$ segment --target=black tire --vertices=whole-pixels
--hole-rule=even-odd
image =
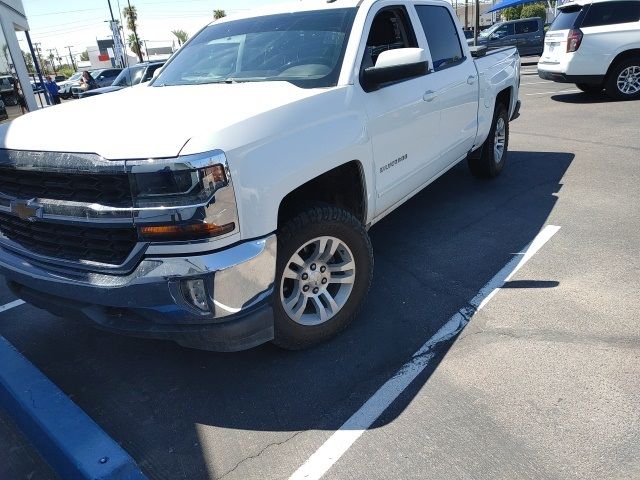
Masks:
[[[589,84],[577,83],[576,86],[579,89],[583,92],[589,94],[596,94],[600,93],[603,89],[603,85]]]
[[[631,58],[625,59],[615,64],[610,71],[605,82],[605,91],[607,95],[616,100],[631,100],[640,98],[640,90],[633,93],[626,93],[619,88],[618,84],[618,80],[622,72],[630,68],[636,67],[640,70],[640,57],[633,57]],[[640,78],[637,77],[638,73],[634,73],[640,82]]]
[[[493,178],[497,176],[501,173],[505,166],[508,154],[509,136],[509,120],[508,111],[505,105],[501,103],[496,105],[492,125],[488,137],[478,153],[470,155],[467,162],[472,175],[478,178]],[[504,149],[501,158],[498,160],[495,153],[496,135],[496,130],[500,119],[504,124],[504,130],[505,134],[504,143]]]
[[[373,274],[373,251],[369,237],[362,223],[346,210],[330,206],[317,206],[306,209],[287,222],[278,232],[278,248],[274,294],[274,323],[275,331],[273,343],[282,348],[290,350],[304,349],[327,340],[346,328],[354,320],[361,308],[370,286]],[[333,316],[324,322],[317,325],[303,325],[291,319],[282,304],[281,293],[284,270],[292,256],[308,242],[322,236],[332,236],[345,243],[351,251],[355,265],[355,276],[353,287],[342,308]]]

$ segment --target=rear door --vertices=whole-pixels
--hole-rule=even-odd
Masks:
[[[544,42],[542,30],[540,29],[541,20],[537,19],[528,20],[519,22],[514,24],[518,50],[521,55],[538,55],[542,53],[544,46]]]
[[[460,35],[449,9],[440,2],[416,2],[415,8],[431,54],[433,69],[430,80],[441,110],[441,123],[439,140],[441,155],[435,159],[431,170],[437,174],[451,165],[469,152],[476,138],[479,90],[476,66],[472,58],[466,57],[461,42]]]

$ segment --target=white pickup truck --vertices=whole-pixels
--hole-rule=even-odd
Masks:
[[[86,318],[105,330],[139,336],[174,340],[185,346],[220,351],[241,350],[269,341],[288,349],[304,348],[326,339],[343,329],[356,315],[369,289],[373,272],[373,253],[367,229],[462,160],[467,160],[473,175],[492,178],[503,170],[507,158],[509,123],[519,108],[520,59],[515,48],[471,53],[450,4],[432,0],[313,0],[225,18],[206,27],[175,54],[150,84],[45,109],[22,117],[0,129],[0,272],[17,296],[54,314]],[[59,136],[50,125],[73,122],[75,135]]]

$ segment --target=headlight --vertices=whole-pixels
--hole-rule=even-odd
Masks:
[[[126,161],[134,202],[134,219],[143,238],[152,241],[175,241],[203,239],[221,236],[235,232],[238,224],[235,197],[225,154],[220,149],[212,152],[169,159],[134,161]]]

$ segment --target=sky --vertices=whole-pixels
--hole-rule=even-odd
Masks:
[[[69,54],[66,46],[72,46],[72,54],[79,54],[89,46],[96,46],[96,39],[106,39],[111,33],[109,26],[105,21],[110,20],[108,0],[23,0],[33,42],[39,42],[44,57],[49,49],[58,49],[60,56]],[[223,9],[228,13],[283,2],[283,0],[129,0],[138,12],[138,32],[141,39],[146,40],[149,47],[170,45],[175,38],[171,33],[172,30],[183,30],[192,35],[213,19],[213,9]],[[127,0],[111,0],[114,16],[119,19],[119,13],[127,4]],[[22,50],[29,51],[23,35],[18,33]],[[125,30],[125,37],[131,32]]]

